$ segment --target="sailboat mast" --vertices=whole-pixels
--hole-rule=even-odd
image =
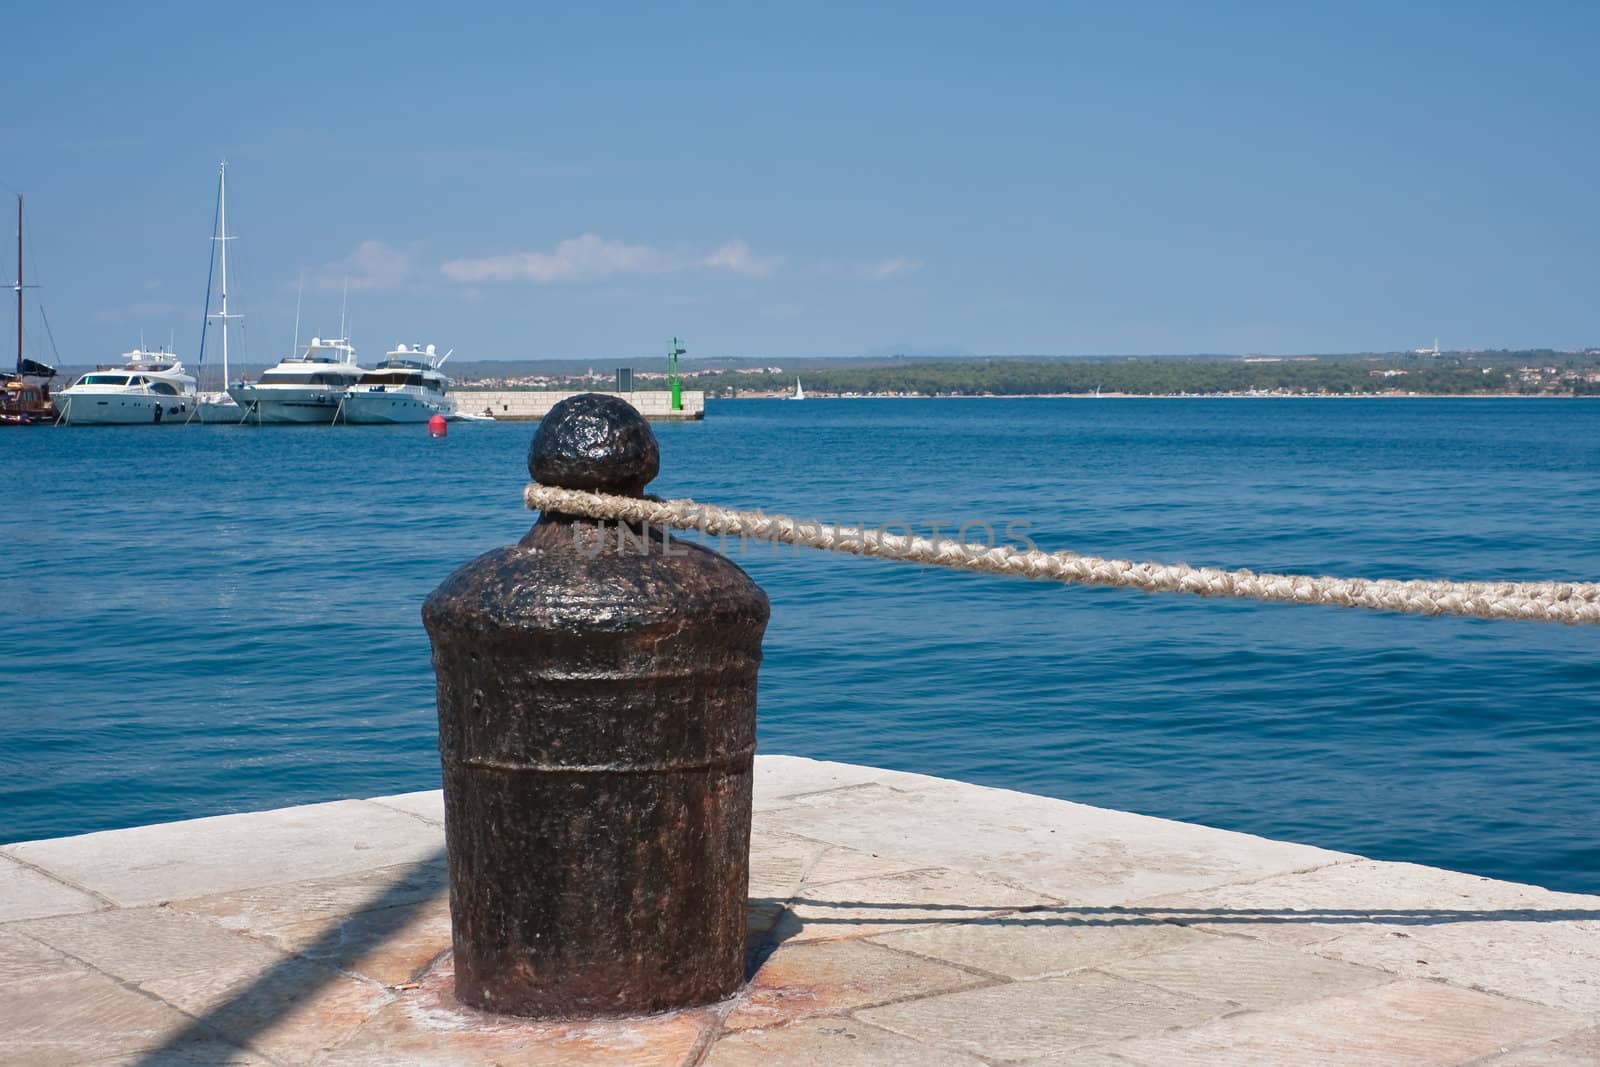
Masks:
[[[302,270],[297,297],[293,344],[290,353],[291,357],[299,354],[298,333],[301,314],[301,305],[303,297],[303,272]]]
[[[228,283],[227,258],[227,242],[234,238],[227,233],[225,193],[226,173],[226,160],[219,165],[219,183],[217,233],[212,239],[221,243],[220,258],[221,283],[220,288],[220,312],[210,316],[221,321],[222,341],[223,390],[227,389],[230,378],[227,323],[230,319],[244,317],[229,314],[227,305]]]
[[[353,362],[353,349],[349,342],[349,329],[347,321],[348,283],[348,275],[344,280],[344,293],[341,305],[340,337],[339,344],[343,347],[340,358],[343,363]]]
[[[17,227],[17,263],[16,286],[17,318],[17,359],[16,370],[19,378],[23,371],[23,291],[24,287],[23,274],[23,196],[19,193],[17,198],[18,202]]]
[[[226,390],[229,381],[227,284],[228,275],[227,266],[227,240],[225,189],[226,165],[225,160],[219,167],[219,223],[221,246],[221,302],[220,309],[222,336],[223,386]]]

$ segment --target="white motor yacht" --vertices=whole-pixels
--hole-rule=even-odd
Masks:
[[[314,337],[302,355],[290,357],[263,372],[257,381],[230,384],[227,391],[239,407],[245,423],[332,423],[341,412],[341,405],[350,387],[358,383],[366,372],[357,365],[354,348],[346,338],[326,339]]]
[[[349,423],[372,424],[426,422],[436,413],[452,419],[456,417],[454,401],[446,395],[450,380],[438,369],[451,355],[437,356],[434,344],[408,346],[402,343],[388,353],[383,363],[365,373],[345,396],[341,418]]]
[[[93,424],[138,424],[188,421],[196,406],[196,379],[185,372],[180,361],[169,351],[150,352],[141,347],[123,355],[124,365],[117,367],[103,367],[83,375],[73,385],[55,394],[60,423],[72,425]]]

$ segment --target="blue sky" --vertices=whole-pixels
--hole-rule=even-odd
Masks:
[[[302,273],[305,333],[335,331],[346,277],[355,343],[370,358],[401,340],[434,341],[466,358],[652,356],[676,333],[697,357],[839,355],[899,348],[995,353],[1329,352],[1372,349],[1600,344],[1600,7],[1591,4],[1307,5],[448,5],[171,5],[155,3],[102,10],[32,3],[8,14],[0,184],[27,194],[30,259],[64,362],[86,363],[169,334],[194,359],[219,159],[228,158],[233,310],[246,313],[246,351],[258,363],[287,353]]]

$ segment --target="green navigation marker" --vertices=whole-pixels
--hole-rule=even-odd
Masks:
[[[675,336],[668,354],[667,371],[671,393],[671,411],[683,411],[681,381],[679,369],[679,358],[687,352]]]

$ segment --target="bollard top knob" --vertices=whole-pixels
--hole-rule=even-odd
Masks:
[[[528,470],[535,481],[544,485],[638,496],[659,471],[659,447],[647,421],[634,407],[619,398],[588,392],[558,402],[542,420],[529,451]]]

